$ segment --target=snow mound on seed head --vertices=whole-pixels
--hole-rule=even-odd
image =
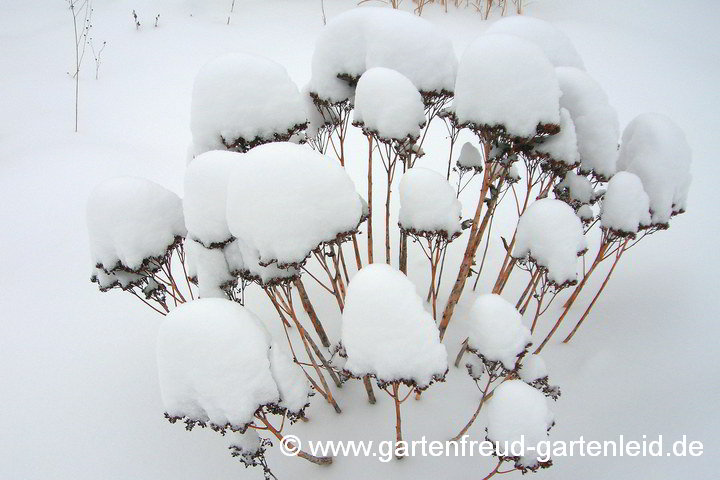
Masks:
[[[512,254],[516,258],[524,258],[529,255],[538,265],[548,270],[548,278],[557,285],[576,281],[577,256],[588,247],[583,232],[582,221],[576,215],[573,209],[562,201],[546,198],[533,202],[521,217],[517,227],[516,241]]]
[[[346,370],[358,377],[369,374],[375,376],[379,382],[403,381],[415,384],[421,388],[426,387],[435,380],[443,378],[447,369],[447,353],[444,345],[440,343],[438,329],[432,316],[426,312],[412,282],[401,272],[385,264],[370,264],[360,270],[350,282],[347,293],[345,306],[342,316],[342,342],[347,355]]]
[[[226,207],[226,201],[228,180],[233,169],[242,159],[242,154],[225,151],[211,151],[202,154],[195,158],[187,167],[184,180],[184,192],[183,205],[185,222],[189,237],[208,247],[228,242],[232,237],[227,226]]]
[[[288,75],[284,67],[264,57],[241,53],[233,53],[219,56],[202,67],[194,82],[191,110],[191,126],[195,155],[209,150],[226,149],[224,142],[231,145],[238,140],[266,142],[275,140],[277,135],[284,136],[307,122],[305,106],[297,87]]]
[[[462,230],[460,219],[462,207],[456,196],[456,192],[442,175],[430,169],[415,167],[403,174],[399,185],[400,198],[399,224],[404,229],[419,232],[444,232],[447,237],[451,238]]]
[[[691,151],[683,131],[669,118],[660,114],[646,113],[638,116],[628,124],[623,133],[618,168],[635,174],[640,178],[649,198],[653,224],[667,224],[671,216],[686,209],[688,191],[692,178],[690,173]]]
[[[479,172],[484,168],[484,157],[476,147],[469,142],[465,142],[462,147],[457,162],[457,166],[461,169],[469,170],[472,169]]]
[[[454,109],[459,122],[493,126],[503,126],[509,135],[521,137],[534,137],[539,124],[560,124],[559,105],[560,91],[553,67],[539,47],[516,36],[496,34],[482,35],[467,48],[460,61],[455,88]]]
[[[573,166],[580,162],[580,156],[578,149],[577,136],[574,123],[568,110],[562,107],[560,113],[560,132],[549,137],[535,147],[537,151],[548,155],[552,161],[561,163],[568,167]]]
[[[356,89],[354,116],[354,123],[362,125],[365,130],[377,133],[381,139],[403,140],[409,137],[415,139],[419,138],[421,126],[425,124],[425,115],[423,102],[420,94],[413,84],[406,77],[394,70],[377,67],[368,70],[361,76]]]
[[[590,77],[587,73],[579,69],[570,67],[558,67],[556,73],[562,93],[560,100],[560,106],[568,110],[574,124],[577,140],[577,145],[581,163],[581,169],[586,172],[593,172],[601,178],[609,178],[616,172],[617,152],[619,133],[619,125],[616,111],[609,105],[607,96],[597,82]]]
[[[524,441],[526,455],[518,460],[516,464],[522,467],[533,468],[538,465],[538,443],[547,439],[548,431],[554,423],[554,415],[549,409],[545,396],[539,391],[520,380],[509,380],[504,382],[495,389],[492,398],[488,401],[487,412],[488,417],[487,438],[494,442],[500,442],[500,448],[505,449],[513,442]],[[503,456],[512,456],[509,451]]]
[[[199,298],[226,298],[226,289],[235,284],[235,278],[231,273],[223,248],[217,248],[209,249],[194,240],[188,239],[184,244],[185,252],[188,264],[193,266],[189,273],[191,276],[196,277],[199,290]]]
[[[527,383],[533,383],[534,381],[548,377],[548,370],[544,360],[539,354],[532,354],[524,357],[521,367],[518,372],[521,379]]]
[[[565,34],[551,23],[546,21],[524,15],[506,17],[498,20],[489,27],[486,33],[491,34],[507,34],[517,36],[535,44],[543,51],[554,67],[566,66],[584,69],[583,61],[570,40]]]
[[[514,306],[497,294],[485,294],[477,297],[472,306],[469,315],[471,324],[468,336],[468,347],[492,362],[498,361],[502,363],[504,368],[510,371],[514,370],[519,357],[531,342],[530,330],[522,324],[522,317]]]
[[[457,68],[457,62],[451,42],[439,29],[429,22],[407,12],[383,8],[364,7],[354,9],[334,17],[322,31],[316,43],[312,61],[312,74],[309,90],[325,101],[339,102],[351,99],[354,91],[347,81],[340,79],[339,74],[356,80],[367,70],[374,67],[383,67],[396,70],[407,77],[420,92],[452,92]]]
[[[301,412],[309,403],[312,392],[310,384],[300,368],[293,361],[287,352],[280,347],[277,343],[273,342],[270,352],[271,366],[272,375],[278,387],[280,398],[279,406],[286,409],[291,412]]]
[[[107,272],[120,268],[131,270],[139,270],[147,259],[162,256],[175,242],[178,237],[184,237],[186,233],[184,224],[181,199],[173,192],[152,181],[135,177],[118,177],[101,182],[95,187],[87,201],[86,216],[93,265],[99,265]]]
[[[587,177],[579,175],[572,171],[568,171],[565,175],[562,181],[557,185],[556,190],[567,190],[569,200],[582,204],[591,204],[595,198],[595,193],[592,185]]]
[[[649,198],[639,177],[632,173],[622,171],[615,174],[607,184],[607,189],[602,200],[600,217],[601,225],[605,228],[618,232],[630,234],[636,234],[641,226],[649,226],[651,222]]]
[[[257,251],[260,264],[277,263],[280,267],[303,262],[309,253],[321,243],[335,240],[338,235],[356,230],[362,216],[362,203],[349,176],[339,163],[305,146],[282,142],[262,145],[247,152],[236,168],[229,181],[227,203],[227,216],[230,232],[249,248]]]

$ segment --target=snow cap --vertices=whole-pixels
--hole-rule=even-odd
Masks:
[[[458,200],[454,189],[441,174],[429,169],[420,167],[414,167],[403,174],[400,183],[400,200],[399,223],[401,228],[418,232],[443,232],[446,237],[450,239],[461,231],[461,204]]]

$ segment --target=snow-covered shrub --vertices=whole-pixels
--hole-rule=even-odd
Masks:
[[[578,151],[577,134],[576,136],[575,126],[567,109],[561,107],[560,114],[560,130],[558,134],[549,137],[545,139],[535,147],[535,151],[542,160],[541,167],[547,170],[550,170],[557,175],[561,176],[566,172],[580,165],[580,155]]]
[[[549,376],[547,367],[543,358],[537,354],[524,356],[522,364],[518,372],[519,377],[525,382],[531,386],[543,392],[548,397],[557,400],[561,394],[560,387],[549,384]]]
[[[191,126],[195,155],[211,150],[225,149],[243,152],[261,144],[276,141],[286,141],[306,127],[308,122],[303,101],[297,87],[288,75],[284,67],[264,57],[241,53],[233,53],[220,56],[205,64],[196,77],[193,89],[191,112]]]
[[[640,228],[649,226],[651,221],[649,198],[639,177],[632,173],[626,172],[618,172],[610,180],[607,185],[607,189],[603,196],[600,217],[601,226],[619,236],[635,236]]]
[[[639,115],[628,124],[623,133],[618,168],[635,174],[641,179],[644,190],[648,193],[652,215],[652,224],[665,227],[673,215],[684,212],[686,208],[688,190],[691,182],[690,168],[691,160],[691,152],[684,133],[673,121],[661,114],[647,113]]]
[[[596,199],[596,194],[591,183],[587,177],[579,175],[572,171],[568,171],[565,175],[561,182],[554,187],[554,191],[557,198],[567,203],[577,211],[582,205],[590,205],[594,203]]]

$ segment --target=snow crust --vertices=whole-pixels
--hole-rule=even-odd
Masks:
[[[691,151],[683,131],[668,117],[655,113],[646,113],[638,116],[629,123],[623,133],[618,168],[635,174],[640,178],[649,198],[653,224],[667,224],[671,216],[686,209],[688,192],[692,177],[690,173]]]
[[[279,142],[259,146],[249,151],[235,169],[229,181],[227,200],[227,218],[230,232],[249,249],[255,249],[261,266],[277,262],[281,266],[303,262],[308,254],[321,243],[334,240],[339,234],[355,231],[360,221],[362,213],[362,203],[355,189],[354,183],[339,163],[307,147],[285,142]]]
[[[203,66],[195,79],[192,96],[191,123],[195,154],[218,149],[226,149],[225,143],[231,144],[240,139],[249,142],[253,140],[270,141],[277,135],[283,135],[297,126],[307,123],[305,105],[297,87],[282,65],[263,57],[242,53],[231,53],[217,57]]]
[[[512,255],[516,258],[523,258],[528,255],[540,266],[547,268],[549,280],[559,285],[576,280],[578,255],[588,247],[584,236],[582,223],[572,208],[562,201],[545,198],[534,202],[529,206],[518,222],[516,240]]]
[[[480,354],[487,360],[492,362],[497,361],[501,362],[504,368],[510,371],[514,370],[519,357],[531,341],[530,330],[522,324],[522,317],[512,304],[497,294],[484,294],[477,297],[473,303],[469,313],[470,325],[470,330],[468,334],[468,347]]]
[[[403,229],[421,232],[443,232],[449,239],[461,232],[461,213],[462,205],[456,196],[456,192],[445,177],[433,170],[420,167],[414,167],[403,174],[399,185],[400,199],[399,224]]]
[[[174,193],[158,184],[142,178],[132,177],[118,177],[101,182],[94,188],[87,201],[86,217],[92,261],[108,273],[118,268],[138,270],[147,259],[164,255],[169,247],[174,243],[177,237],[184,237],[186,233],[184,224],[181,199]]]
[[[263,405],[276,404],[279,400],[279,392],[270,370],[270,337],[259,319],[249,310],[230,300],[209,298],[196,300],[182,305],[171,311],[160,326],[157,351],[160,386],[166,413],[170,416],[211,424],[221,428],[228,425],[234,430],[243,430],[248,423],[252,422],[254,413]]]
[[[242,154],[225,151],[211,151],[202,154],[195,158],[187,167],[184,180],[184,189],[183,206],[185,223],[190,237],[207,247],[228,242],[232,237],[227,224],[226,209],[226,201],[228,180],[234,168],[242,159]]]
[[[454,110],[460,123],[473,123],[478,125],[503,126],[510,135],[521,137],[534,137],[538,124],[560,124],[559,105],[560,91],[553,67],[540,48],[528,41],[516,36],[500,34],[488,34],[480,37],[468,46],[460,61],[455,87]]]
[[[344,75],[357,80],[365,71],[375,67],[386,67],[397,71],[407,77],[420,92],[452,92],[457,68],[457,62],[451,41],[433,24],[410,13],[388,8],[362,7],[338,15],[328,22],[318,38],[312,58],[312,75],[309,86],[309,90],[324,100],[339,102],[353,99],[353,89],[347,81],[340,79],[337,75]]]
[[[525,15],[519,15],[501,18],[487,29],[486,34],[507,34],[517,36],[533,43],[540,47],[554,67],[566,66],[584,69],[583,61],[568,36],[551,23],[543,20]]]
[[[527,454],[518,461],[519,466],[532,467],[538,464],[537,451],[538,443],[547,439],[549,429],[553,424],[554,415],[549,409],[545,395],[521,380],[508,380],[499,385],[487,405],[487,413],[488,423],[487,430],[489,439],[495,442],[501,442],[501,449],[506,441],[509,445],[513,442],[520,441],[524,438],[524,443]]]
[[[647,226],[651,223],[649,198],[639,177],[633,173],[621,171],[615,174],[607,184],[607,189],[602,200],[600,217],[601,225],[605,228],[624,233],[636,234],[641,226]]]
[[[617,150],[619,134],[619,124],[615,109],[609,105],[607,96],[598,83],[582,70],[571,67],[558,67],[556,73],[562,93],[560,100],[560,106],[568,110],[574,123],[582,170],[586,172],[594,172],[601,177],[609,178],[616,172]]]
[[[357,84],[355,97],[354,124],[362,124],[366,130],[377,133],[380,138],[402,140],[408,138],[417,139],[420,135],[420,130],[426,121],[423,101],[421,95],[411,81],[406,77],[394,70],[380,67],[376,67],[367,70],[360,78]]]
[[[406,381],[414,382],[420,388],[427,387],[434,379],[443,378],[447,370],[447,353],[444,345],[440,343],[438,330],[433,317],[423,308],[423,301],[416,292],[414,285],[402,272],[384,264],[370,264],[361,269],[351,280],[347,291],[345,307],[343,312],[341,338],[348,358],[344,368],[355,376],[374,375],[379,382]]]
[[[465,142],[462,147],[456,163],[461,169],[472,169],[480,172],[484,167],[484,158],[480,151],[470,142]]]
[[[574,123],[569,112],[566,108],[560,108],[560,132],[549,137],[535,147],[537,151],[548,155],[552,161],[559,162],[571,166],[575,165],[580,162],[580,154],[578,150],[578,141]]]

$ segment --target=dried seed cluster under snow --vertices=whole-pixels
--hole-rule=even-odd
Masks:
[[[333,18],[322,31],[316,43],[312,61],[312,76],[309,86],[310,91],[324,101],[341,102],[353,98],[352,84],[367,70],[374,67],[386,67],[397,71],[409,79],[421,93],[436,93],[453,92],[457,63],[451,41],[431,23],[410,13],[392,9],[367,7],[351,10]]]
[[[310,387],[306,382],[303,389],[299,367],[289,368],[290,359],[281,357],[282,353],[271,350],[271,339],[260,320],[247,309],[236,303],[225,299],[210,298],[197,300],[182,305],[170,312],[160,327],[157,350],[160,386],[167,417],[172,421],[183,419],[190,425],[208,425],[221,430],[228,429],[243,431],[253,420],[255,412],[265,407],[270,409],[285,408],[291,416],[301,415],[310,395]]]
[[[417,139],[420,135],[420,129],[425,123],[425,112],[421,95],[409,79],[396,71],[386,68],[377,67],[367,70],[361,77],[357,84],[354,109],[354,124],[363,127],[364,131],[374,133],[381,139],[388,140],[404,140],[408,138]]]
[[[482,294],[475,299],[469,313],[470,329],[468,333],[468,348],[480,355],[488,362],[501,362],[504,368],[509,371],[515,370],[517,361],[531,342],[530,330],[522,324],[522,317],[512,304],[497,294]]]
[[[469,123],[478,126],[502,126],[509,135],[519,137],[535,137],[538,125],[556,125],[560,124],[559,107],[560,90],[553,67],[541,49],[532,43],[517,36],[501,34],[488,34],[480,37],[467,48],[460,61],[455,88],[453,107],[458,121],[462,124]]]
[[[241,53],[233,53],[220,56],[204,65],[196,77],[193,89],[191,111],[191,127],[194,145],[193,153],[197,154],[212,150],[230,148],[234,150],[244,151],[257,144],[278,140],[288,140],[292,134],[304,128],[307,122],[305,106],[297,87],[280,64],[263,57]]]
[[[639,177],[632,173],[622,171],[615,174],[609,181],[602,201],[600,219],[602,227],[621,234],[636,234],[641,227],[651,225],[649,198]]]
[[[145,179],[134,177],[119,177],[104,181],[97,185],[88,199],[86,214],[90,245],[93,264],[101,268],[107,273],[120,269],[135,271],[143,267],[149,259],[163,256],[176,242],[179,237],[184,237],[186,232],[183,219],[182,202],[177,195],[158,184]]]
[[[690,173],[691,151],[683,131],[671,120],[664,115],[652,113],[646,113],[638,116],[628,124],[623,133],[618,169],[634,173],[641,179],[644,190],[648,193],[653,224],[664,225],[668,223],[672,215],[685,211],[688,191],[692,178]]]
[[[447,370],[447,353],[444,345],[440,343],[438,329],[432,316],[424,309],[422,300],[418,295],[413,284],[403,273],[385,264],[370,264],[361,269],[352,279],[348,288],[342,319],[342,341],[347,357],[345,368],[352,376],[372,375],[381,383],[400,381],[424,388],[434,381],[443,378]]]
[[[529,255],[538,265],[548,270],[547,276],[549,280],[557,285],[576,282],[578,255],[587,249],[587,245],[581,221],[572,208],[562,201],[545,198],[534,202],[529,206],[518,222],[515,245],[511,255],[516,258],[524,258]]]
[[[246,248],[257,253],[258,263],[262,265],[277,263],[280,267],[302,263],[320,243],[333,241],[338,237],[356,230],[362,215],[362,203],[349,176],[339,163],[305,146],[282,142],[259,146],[246,153],[235,169],[229,181],[227,203],[227,218],[230,232],[243,243]]]
[[[418,234],[439,234],[447,238],[451,239],[461,232],[461,205],[453,188],[442,175],[432,170],[420,167],[415,167],[404,173],[399,184],[400,198],[399,225],[403,229]]]

